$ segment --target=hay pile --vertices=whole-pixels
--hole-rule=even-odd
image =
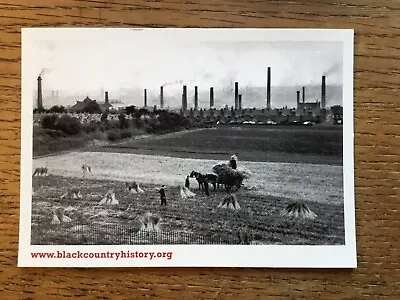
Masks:
[[[119,202],[116,198],[114,193],[112,189],[110,189],[105,195],[101,201],[100,200],[99,205],[118,205],[119,203]]]
[[[308,219],[314,219],[318,216],[313,212],[312,212],[308,205],[302,202],[295,202],[288,204],[286,208],[282,211],[281,215],[289,217],[299,218]]]
[[[157,214],[149,213],[149,212],[139,218],[139,220],[141,223],[141,229],[139,230],[154,231],[161,231],[160,223],[161,221],[161,217]]]
[[[75,187],[73,188],[62,195],[60,198],[61,199],[67,198],[67,197],[71,199],[82,199],[82,195],[79,189]]]
[[[38,167],[40,168],[36,168],[33,174],[33,177],[38,176],[48,176],[48,169],[45,167]]]
[[[231,194],[231,195],[224,197],[217,207],[218,208],[228,208],[234,210],[240,210],[241,208],[237,199],[235,195],[236,194]]]
[[[54,211],[53,212],[53,216],[51,224],[54,225],[58,225],[62,223],[70,223],[72,220],[68,216],[64,215],[64,212],[62,208],[58,208]]]
[[[132,183],[125,182],[127,183],[125,183],[127,192],[134,194],[139,193],[144,193],[144,190],[140,188],[139,184],[135,181]]]
[[[182,199],[191,198],[196,196],[196,194],[192,192],[186,187],[181,187],[180,190],[180,195]]]
[[[242,185],[244,179],[249,178],[249,173],[242,170],[238,170],[232,169],[229,165],[224,163],[219,163],[221,164],[214,165],[212,169],[215,174],[217,174],[218,178],[218,183],[223,184],[224,184],[227,190],[231,189],[232,187],[236,187],[237,191]]]

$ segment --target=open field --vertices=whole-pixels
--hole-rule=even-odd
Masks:
[[[245,188],[236,194],[242,209],[238,211],[227,209],[217,208],[219,202],[226,194],[222,192],[216,192],[207,197],[199,194],[193,199],[180,199],[178,187],[167,187],[168,207],[159,207],[159,196],[154,185],[150,184],[141,185],[146,194],[128,194],[124,189],[124,184],[118,181],[86,180],[50,176],[33,178],[34,194],[32,202],[32,244],[132,244],[136,243],[145,244],[150,242],[138,234],[138,218],[147,212],[157,213],[162,217],[160,237],[165,233],[174,233],[174,239],[166,241],[171,244],[189,243],[196,244],[205,243],[195,237],[206,238],[209,242],[222,241],[236,241],[239,233],[244,231],[251,235],[253,244],[284,244],[331,245],[344,243],[343,205],[312,202],[308,206],[319,216],[314,220],[301,220],[280,216],[280,211],[292,200],[285,197],[261,196]],[[51,225],[52,214],[51,210],[61,206],[73,222],[60,225]],[[98,203],[109,188],[113,188],[120,205],[112,206],[99,206]],[[79,187],[84,199],[60,199],[61,194],[73,187]],[[95,236],[90,229],[97,228]],[[194,236],[191,240],[183,237]],[[117,226],[125,230],[116,230]],[[123,232],[123,236],[115,233]],[[194,187],[193,192],[199,192]]]
[[[100,147],[91,148],[91,151],[122,153],[151,154],[172,156],[186,158],[196,158],[224,160],[234,153],[238,154],[239,160],[254,161],[294,162],[305,163],[328,164],[342,165],[343,142],[342,137],[342,128],[338,127],[312,126],[313,127],[289,126],[221,126],[214,128],[201,129],[195,132],[189,131],[175,135],[159,136],[155,138],[145,139]]]
[[[150,155],[101,152],[71,152],[71,153],[50,157],[45,157],[33,160],[33,168],[47,166],[51,175],[73,178],[83,178],[81,166],[85,163],[92,167],[92,173],[84,176],[89,179],[115,180],[124,182],[136,180],[140,183],[171,186],[183,185],[185,177],[193,170],[205,173],[211,173],[214,165],[221,162],[217,160],[195,159]],[[260,195],[265,195],[287,197],[297,200],[326,203],[343,203],[343,180],[342,167],[333,165],[300,164],[290,163],[257,162],[239,161],[239,167],[247,169],[253,176],[244,182],[245,186]]]
[[[104,147],[99,147],[33,160],[33,167],[48,167],[50,177],[33,177],[33,188],[35,193],[32,204],[32,242],[39,243],[140,244],[163,243],[190,243],[194,244],[211,243],[236,244],[240,232],[251,234],[252,242],[258,244],[344,244],[343,187],[343,169],[341,163],[342,132],[336,129],[324,128],[295,128],[245,127],[222,127],[175,133],[166,135],[145,137]],[[209,198],[199,193],[194,200],[181,199],[178,192],[188,174],[193,170],[203,173],[212,173],[212,167],[221,161],[225,162],[233,152],[239,156],[239,167],[247,170],[251,175],[236,195],[242,209],[237,212],[216,208],[226,193],[222,191],[211,192]],[[162,232],[155,238],[139,236],[138,219],[147,212],[158,213],[162,218]],[[292,201],[305,202],[318,217],[314,220],[290,219],[279,214]],[[51,208],[62,207],[73,222],[62,225],[51,225]],[[113,188],[120,204],[113,207],[104,207],[97,205],[109,188]],[[124,191],[124,182],[136,180],[146,190],[145,194],[131,195]],[[71,187],[79,187],[84,199],[74,200],[61,200],[60,196]],[[168,208],[160,208],[157,190],[163,184],[167,186]],[[84,163],[92,166],[92,173],[83,174],[81,167]],[[192,190],[197,193],[197,182],[191,179]]]

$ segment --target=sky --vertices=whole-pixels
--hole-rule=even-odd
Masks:
[[[266,68],[270,65],[272,75],[271,83],[273,87],[287,86],[300,87],[304,85],[320,85],[322,75],[326,75],[328,84],[342,85],[343,77],[343,44],[339,41],[289,41],[284,39],[251,37],[245,33],[238,33],[230,38],[225,35],[199,34],[192,30],[189,34],[170,30],[163,32],[149,33],[142,30],[67,30],[59,31],[55,29],[51,31],[31,31],[23,35],[23,49],[26,54],[22,62],[26,67],[23,73],[25,80],[32,80],[32,94],[36,94],[36,78],[41,73],[44,91],[62,91],[62,95],[89,95],[98,91],[113,90],[115,95],[124,90],[131,89],[145,89],[157,91],[162,84],[172,93],[181,91],[184,84],[191,86],[197,85],[201,89],[231,87],[236,80],[241,86],[256,87],[266,87]]]

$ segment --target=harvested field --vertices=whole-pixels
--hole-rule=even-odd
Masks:
[[[193,199],[180,199],[178,187],[167,187],[168,207],[159,206],[159,196],[154,185],[150,184],[141,185],[146,193],[133,195],[126,192],[124,184],[118,181],[86,180],[49,176],[49,177],[34,177],[35,194],[32,201],[32,244],[149,244],[151,235],[139,235],[138,219],[147,212],[155,213],[161,216],[161,232],[156,235],[159,243],[181,244],[224,243],[229,244],[239,240],[238,236],[240,232],[246,232],[252,237],[252,243],[261,244],[331,245],[344,243],[343,204],[309,203],[310,208],[319,216],[314,220],[293,219],[281,216],[281,212],[291,200],[288,198],[254,194],[251,190],[244,189],[237,193],[237,198],[242,208],[240,211],[217,208],[219,202],[226,194],[222,192],[212,193],[210,197],[199,194]],[[62,208],[67,216],[72,219],[71,223],[51,225],[52,216],[51,209]],[[112,206],[99,206],[98,203],[109,188],[113,188],[120,205]],[[61,194],[73,187],[78,187],[83,195],[83,199],[60,199]]]
[[[33,177],[32,226],[32,243],[47,244],[239,244],[244,233],[251,237],[251,243],[262,244],[330,245],[344,244],[344,224],[342,148],[342,130],[322,127],[309,128],[245,127],[222,127],[175,133],[162,136],[151,136],[109,146],[77,151],[51,157],[44,157],[33,160],[33,168],[48,167],[50,177]],[[223,191],[212,191],[209,197],[199,193],[197,182],[191,178],[191,190],[197,194],[195,198],[180,199],[179,186],[183,186],[185,178],[193,170],[203,173],[211,173],[214,165],[227,160],[232,153],[238,153],[239,167],[251,172],[250,178],[244,180],[244,186],[235,194],[242,210],[235,211],[216,207],[227,194]],[[281,215],[282,210],[292,202],[304,202],[317,216],[314,220],[286,217]],[[162,219],[160,232],[145,234],[140,229],[139,217],[148,212],[158,214]],[[62,207],[66,215],[72,219],[71,223],[51,225],[52,208]],[[105,207],[97,205],[101,198],[112,187],[119,204]],[[125,190],[125,181],[135,181],[145,190],[146,194],[128,194]],[[82,199],[59,199],[71,187],[80,188]],[[168,207],[160,207],[158,190],[163,183],[167,188]],[[84,173],[81,168],[84,163],[92,167],[92,173]]]
[[[220,162],[216,160],[194,159],[149,155],[119,153],[119,154],[104,152],[74,152],[57,156],[40,158],[33,161],[33,168],[47,166],[50,174],[73,178],[103,179],[107,180],[130,181],[136,180],[142,183],[172,186],[183,185],[185,177],[193,170],[205,173],[212,173],[212,166]],[[343,178],[341,166],[327,165],[304,164],[240,161],[240,167],[245,168],[253,174],[249,179],[244,182],[247,189],[252,190],[255,194],[262,195],[289,197],[295,200],[301,200],[325,203],[343,203]],[[81,167],[85,163],[92,167],[92,173],[83,175]]]

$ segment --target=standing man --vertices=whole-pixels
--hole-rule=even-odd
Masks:
[[[206,179],[204,182],[205,193],[208,197],[210,195],[209,192],[209,185]]]
[[[187,175],[185,182],[185,187],[188,188],[190,187],[189,175],[188,177]]]
[[[161,202],[161,206],[164,205],[166,206],[167,205],[165,191],[165,187],[163,184],[160,190],[159,190]]]
[[[235,170],[237,167],[237,159],[236,155],[232,155],[230,159],[230,164],[231,168]]]

